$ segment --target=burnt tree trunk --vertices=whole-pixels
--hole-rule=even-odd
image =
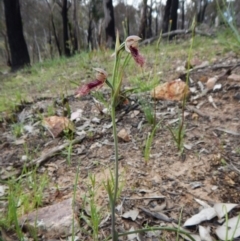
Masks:
[[[209,1],[205,0],[201,2],[199,12],[197,14],[197,22],[199,23],[203,23],[205,15],[206,7],[207,9],[208,2]]]
[[[167,0],[167,1],[164,14],[163,25],[163,33],[165,33],[169,31],[173,31],[177,29],[177,19],[178,15],[177,10],[178,10],[179,0]]]
[[[181,25],[181,29],[184,29],[185,25],[185,11],[184,7],[185,3],[185,0],[182,0],[181,5],[181,22],[182,20]]]
[[[147,22],[147,0],[143,0],[142,13],[140,25],[138,35],[140,37],[143,39],[144,39],[148,36],[146,36]]]
[[[78,41],[77,37],[78,27],[77,9],[77,0],[74,0],[73,3],[74,4],[73,7],[73,19],[74,23],[73,32],[73,41],[72,39],[73,45],[73,49],[74,53],[78,51]]]
[[[70,47],[70,43],[68,31],[68,11],[69,7],[68,4],[68,0],[63,0],[62,2],[61,11],[63,26],[63,42],[64,54],[66,57],[70,57],[71,56]]]
[[[53,9],[48,1],[49,0],[45,0],[48,5],[48,6],[50,13],[50,20],[51,24],[49,25],[49,32],[50,30],[49,36],[51,39],[51,28],[50,26],[52,26],[52,29],[55,41],[59,55],[60,56],[62,56],[61,48],[60,45],[56,30],[55,23],[54,25]],[[50,40],[49,40],[50,42],[52,41]]]
[[[22,20],[20,10],[19,0],[4,0],[5,18],[6,23],[8,40],[11,56],[11,69],[14,71],[18,69],[22,68],[27,65],[30,65],[30,59],[26,43],[24,37],[23,33]]]
[[[116,40],[115,27],[114,14],[114,10],[112,0],[104,0],[104,18],[105,24],[106,42],[107,46],[113,48]]]
[[[148,10],[148,15],[147,30],[147,38],[151,38],[152,36],[152,0],[151,2],[151,6],[148,7],[149,11]]]

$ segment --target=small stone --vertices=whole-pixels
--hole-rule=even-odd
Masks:
[[[123,129],[118,132],[118,137],[126,142],[129,142],[131,139],[130,135],[128,133],[125,129]]]

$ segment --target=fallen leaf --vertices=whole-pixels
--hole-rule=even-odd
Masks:
[[[213,77],[208,79],[206,83],[206,86],[208,90],[209,90],[213,89],[216,82],[218,81],[218,77],[216,76]]]
[[[66,117],[55,116],[51,116],[43,119],[43,123],[42,121],[43,126],[47,128],[54,138],[58,137],[64,130],[69,130],[74,131],[74,124]]]
[[[229,80],[240,81],[240,75],[234,74],[232,74],[228,76],[228,78]]]
[[[207,228],[203,226],[199,225],[199,234],[202,241],[213,241],[213,240],[210,234],[210,227]]]
[[[178,101],[182,100],[190,94],[190,91],[188,85],[180,79],[179,79],[168,82],[167,82],[156,87],[151,91],[151,97],[155,99],[162,100],[174,100]]]
[[[214,206],[214,208],[216,212],[219,219],[221,219],[223,217],[234,208],[237,206],[238,206],[238,204],[228,203],[216,203]]]
[[[211,208],[211,206],[206,202],[202,200],[195,198],[194,200],[198,203],[205,208]]]
[[[240,236],[240,216],[237,216],[227,220],[224,224],[216,229],[216,233],[219,239],[224,240],[232,240]]]
[[[139,214],[139,210],[135,209],[133,210],[129,210],[131,211],[126,212],[121,216],[125,218],[131,218],[134,222]]]
[[[121,129],[118,133],[117,135],[118,137],[126,142],[129,142],[131,139],[130,135],[128,133],[125,129]]]
[[[217,216],[217,214],[214,208],[210,207],[211,208],[205,208],[202,210],[197,214],[192,216],[191,218],[187,219],[183,226],[191,226],[196,225],[202,222],[207,220],[211,220],[213,218]]]
[[[138,240],[138,233],[132,233],[134,234],[129,234],[127,235],[128,239],[126,240],[130,241],[136,239]],[[129,231],[132,232],[130,231],[135,231],[134,227],[131,227]]]
[[[83,110],[81,109],[77,109],[76,111],[71,113],[70,121],[71,120],[72,121],[80,119],[82,116],[82,114]]]
[[[187,233],[196,241],[201,241],[201,239],[199,235],[193,234],[191,233],[187,230],[174,223],[172,223],[173,226],[178,229]],[[185,239],[183,240],[192,241],[192,239],[191,239],[187,236],[181,233],[178,234],[183,238]]]

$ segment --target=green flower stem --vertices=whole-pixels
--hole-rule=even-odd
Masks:
[[[124,48],[125,44],[126,43],[122,43],[116,51],[115,61],[114,65],[113,74],[112,84],[113,90],[112,88],[111,112],[112,124],[114,140],[115,167],[114,172],[115,170],[115,178],[114,185],[113,198],[110,198],[111,214],[112,215],[111,220],[112,236],[112,240],[117,241],[118,239],[118,234],[115,229],[115,208],[117,196],[118,186],[118,141],[116,125],[116,110],[115,110],[117,99],[117,94],[120,83],[121,83],[119,79],[119,69],[121,53]]]
[[[115,173],[114,190],[113,197],[111,205],[111,213],[112,217],[111,221],[112,231],[112,240],[117,241],[118,239],[118,234],[115,229],[115,208],[117,196],[118,186],[118,158],[119,160],[118,153],[118,141],[116,125],[116,120],[115,122],[116,115],[115,106],[112,106],[112,113],[111,111],[113,130],[114,142],[115,166],[115,170],[114,168]]]

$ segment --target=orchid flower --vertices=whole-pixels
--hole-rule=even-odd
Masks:
[[[80,97],[88,94],[91,90],[96,89],[100,89],[103,85],[106,80],[108,75],[106,71],[100,68],[94,68],[94,69],[96,72],[96,79],[93,81],[89,83],[83,85],[78,88],[75,92],[75,97]]]
[[[137,64],[138,64],[142,67],[144,65],[145,61],[143,56],[139,53],[138,48],[138,41],[142,39],[141,38],[137,36],[133,35],[128,37],[127,37],[125,41],[125,50],[130,53],[131,53],[132,56]]]

